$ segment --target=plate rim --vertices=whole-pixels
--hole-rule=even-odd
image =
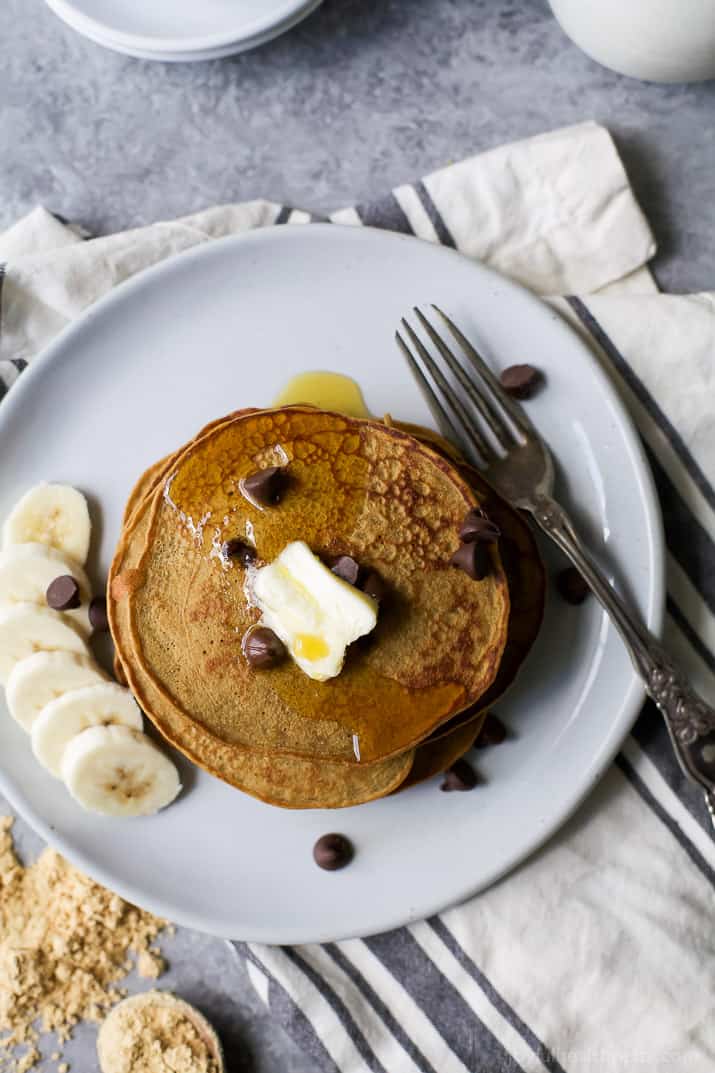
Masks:
[[[211,35],[179,38],[147,36],[108,29],[107,24],[78,10],[72,0],[44,0],[48,7],[68,26],[98,44],[132,56],[131,50],[160,54],[164,58],[171,61],[171,53],[176,54],[176,59],[183,54],[199,53],[233,48],[237,51],[261,44],[290,29],[320,6],[324,0],[284,0],[279,11],[270,16],[254,19],[244,30],[227,31]],[[196,59],[215,58],[196,55]]]
[[[409,908],[381,919],[376,927],[305,932],[303,925],[295,926],[288,920],[251,927],[247,934],[230,935],[208,915],[184,910],[179,913],[161,897],[146,897],[130,883],[124,883],[81,850],[75,850],[50,824],[16,793],[0,765],[0,791],[20,817],[42,838],[79,869],[128,901],[177,924],[225,939],[280,944],[338,941],[380,933],[447,910],[485,890],[534,855],[569,819],[605,773],[631,729],[645,698],[645,689],[633,669],[617,713],[613,714],[611,730],[604,738],[596,759],[589,766],[581,783],[562,799],[560,809],[503,863],[485,872],[479,879],[454,890],[446,902],[443,896],[422,902],[416,911]],[[648,626],[657,634],[661,633],[665,611],[665,547],[662,517],[653,477],[640,438],[624,402],[604,368],[565,318],[520,284],[453,249],[426,242],[438,257],[467,261],[525,300],[552,314],[558,331],[578,346],[615,410],[634,468],[644,514],[649,560],[654,564],[648,579],[648,592],[642,597]],[[0,425],[20,402],[57,353],[70,346],[74,337],[82,333],[86,325],[151,281],[171,272],[179,262],[199,261],[229,247],[273,242],[299,241],[306,236],[303,227],[267,226],[195,246],[145,269],[115,287],[64,328],[52,342],[39,353],[0,402]],[[309,231],[330,241],[408,243],[425,242],[413,236],[369,227],[311,222]]]

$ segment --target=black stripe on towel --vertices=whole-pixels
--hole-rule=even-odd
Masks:
[[[668,613],[692,647],[713,673],[715,674],[715,656],[696,632],[673,598],[668,594],[666,600],[666,606]]]
[[[715,885],[715,871],[701,853],[687,837],[678,823],[661,804],[636,772],[631,763],[623,753],[619,753],[615,760],[616,764],[644,801],[670,831],[688,856],[702,874],[711,884]]]
[[[393,193],[367,204],[355,206],[355,211],[364,225],[405,234],[413,234],[408,218]]]
[[[387,1029],[409,1056],[415,1065],[425,1073],[439,1073],[432,1065],[415,1044],[403,1027],[360,972],[342,952],[335,943],[326,943],[323,948],[338,967],[342,969],[385,1025]]]
[[[279,225],[285,224],[287,223],[292,212],[293,211],[291,207],[287,205],[283,205],[275,219],[274,224]]]
[[[308,978],[330,1006],[343,1026],[349,1038],[369,1068],[375,1073],[387,1073],[375,1054],[360,1028],[343,1001],[329,984],[298,952],[298,948],[282,947],[282,951],[289,960]]]
[[[365,944],[382,963],[421,1009],[448,1046],[471,1073],[523,1073],[522,1069],[491,1032],[478,1018],[459,992],[443,974],[405,927],[364,940]]]
[[[437,916],[427,920],[427,923],[450,951],[459,963],[479,986],[493,1006],[521,1037],[535,1054],[544,1067],[552,1073],[565,1073],[564,1069],[549,1049],[521,1019],[510,1005],[499,993],[464,950],[441,918]]]
[[[421,181],[416,184],[414,188],[422,204],[434,227],[440,243],[448,247],[457,248],[457,243],[448,228],[436,206],[424,183]]]
[[[340,1070],[319,1038],[309,1020],[287,992],[278,982],[263,962],[253,954],[247,944],[240,942],[232,942],[238,953],[251,962],[269,980],[269,1008],[280,1024],[300,1048],[314,1060],[321,1073],[340,1073]]]
[[[584,303],[578,298],[571,296],[566,299],[576,315],[607,355],[656,424],[665,435],[695,484],[711,507],[715,512],[715,491],[695,459],[676,430],[605,331]]]

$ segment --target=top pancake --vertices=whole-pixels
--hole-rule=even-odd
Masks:
[[[144,551],[127,584],[133,654],[164,697],[220,740],[267,751],[355,762],[354,738],[356,734],[362,763],[378,760],[407,749],[453,715],[474,704],[494,680],[504,648],[509,614],[508,588],[497,548],[491,549],[491,575],[477,583],[450,565],[463,515],[477,503],[475,494],[453,465],[410,436],[381,424],[300,407],[243,414],[215,426],[187,447],[149,496],[151,517]],[[244,592],[245,573],[237,563],[224,568],[214,549],[226,539],[252,533],[261,561],[270,561],[292,540],[305,540],[318,555],[349,554],[382,576],[390,593],[369,644],[353,646],[342,674],[326,683],[312,682],[291,661],[268,672],[250,668],[240,652],[241,635],[259,618]],[[238,482],[260,467],[286,463],[291,485],[280,505],[262,511],[243,498]]]

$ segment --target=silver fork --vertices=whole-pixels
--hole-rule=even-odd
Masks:
[[[715,712],[692,688],[683,672],[642,621],[638,612],[613,587],[584,544],[564,509],[553,499],[554,469],[550,451],[523,409],[506,392],[479,353],[447,315],[434,305],[433,309],[456,342],[462,355],[461,361],[427,317],[416,307],[413,312],[441,360],[436,360],[405,318],[401,320],[404,337],[398,330],[396,338],[441,433],[460,447],[511,505],[530,514],[539,527],[558,545],[580,572],[618,630],[646,690],[664,716],[675,752],[685,774],[703,789],[708,810],[715,826]],[[443,371],[445,366],[463,392],[456,391]]]

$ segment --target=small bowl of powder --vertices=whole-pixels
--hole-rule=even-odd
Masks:
[[[98,1034],[97,1049],[102,1073],[184,1073],[226,1073],[221,1044],[215,1031],[203,1015],[187,1002],[168,992],[153,990],[123,999],[108,1014]]]

